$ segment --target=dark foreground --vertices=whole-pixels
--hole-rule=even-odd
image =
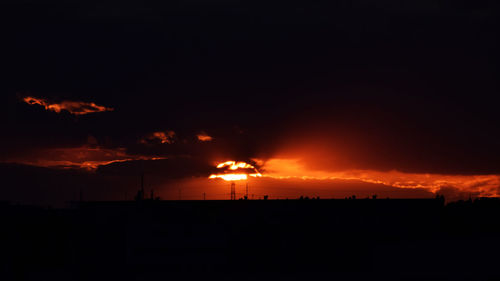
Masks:
[[[375,279],[388,280],[497,280],[500,275],[500,219],[500,201],[493,199],[459,202],[446,205],[439,199],[406,200],[386,199],[359,199],[355,200],[281,200],[229,201],[181,201],[91,202],[77,203],[73,209],[60,210],[0,204],[1,280],[203,280],[216,278],[220,280],[371,280]]]

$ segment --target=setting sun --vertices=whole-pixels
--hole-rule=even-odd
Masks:
[[[211,174],[208,179],[220,178],[227,181],[248,180],[248,176],[255,177],[262,177],[262,175],[254,166],[244,162],[238,161],[240,162],[232,161],[228,161],[217,164],[216,168],[223,170],[223,173]],[[239,172],[232,172],[237,171]]]

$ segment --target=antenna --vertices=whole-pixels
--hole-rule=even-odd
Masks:
[[[145,192],[144,189],[144,172],[142,172],[141,177],[141,194],[140,199],[144,199]]]
[[[141,191],[144,191],[144,173],[142,173],[141,176]]]
[[[141,178],[141,188],[137,195],[137,200],[143,200],[145,198],[144,181],[144,161],[142,161],[140,162]]]

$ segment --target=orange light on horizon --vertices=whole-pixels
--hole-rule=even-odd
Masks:
[[[220,178],[226,181],[247,180],[249,176],[252,177],[262,177],[262,175],[253,165],[243,162],[229,161],[224,162],[220,163],[215,166],[219,169],[225,168],[231,171],[235,171],[243,169],[247,170],[240,173],[225,173],[213,174],[209,176],[209,179],[213,179]]]
[[[479,194],[484,197],[495,197],[500,196],[500,174],[481,174],[473,175],[451,174],[411,173],[394,170],[386,171],[353,169],[341,170],[328,170],[328,166],[322,169],[308,167],[308,163],[298,156],[297,158],[272,158],[265,160],[261,166],[265,173],[263,177],[268,178],[285,180],[289,179],[306,180],[354,180],[374,184],[378,184],[397,188],[410,189],[424,189],[434,193],[437,193],[447,189],[452,189],[458,192]],[[253,159],[252,160],[257,161],[260,159]]]

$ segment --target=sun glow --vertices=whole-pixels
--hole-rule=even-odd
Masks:
[[[260,166],[265,173],[264,177],[269,178],[285,180],[289,179],[306,180],[354,180],[374,184],[378,184],[397,188],[414,189],[424,189],[434,193],[438,193],[444,190],[452,190],[456,193],[472,194],[477,196],[488,197],[496,197],[500,196],[500,175],[496,174],[481,174],[475,175],[445,174],[413,173],[403,172],[395,170],[385,171],[353,169],[341,170],[328,170],[328,166],[323,169],[312,168],[307,161],[300,158],[271,158],[264,161]],[[251,159],[259,164],[260,159]]]
[[[254,166],[244,162],[238,161],[240,162],[232,161],[228,161],[220,163],[215,166],[219,169],[224,169],[224,172],[210,175],[208,179],[213,179],[220,178],[224,180],[229,181],[247,180],[249,176],[252,177],[262,177],[262,175]]]

